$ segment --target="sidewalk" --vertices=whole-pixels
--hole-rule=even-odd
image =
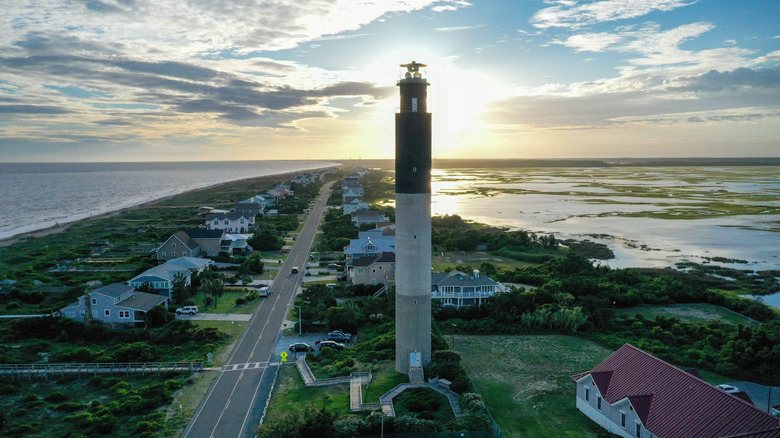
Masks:
[[[248,321],[252,318],[252,314],[238,314],[226,313],[222,314],[206,313],[198,313],[194,315],[177,315],[175,319],[190,320],[201,320],[224,321]]]

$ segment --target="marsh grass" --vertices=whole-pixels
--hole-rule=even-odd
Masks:
[[[621,315],[632,316],[636,314],[641,314],[646,318],[652,320],[658,316],[665,317],[674,317],[679,319],[685,323],[704,323],[712,321],[717,321],[735,325],[739,324],[748,325],[758,324],[757,322],[725,308],[711,304],[705,303],[687,304],[651,305],[641,305],[633,307],[620,309],[616,310],[616,315],[621,316]]]

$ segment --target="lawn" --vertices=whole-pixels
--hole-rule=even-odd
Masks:
[[[252,314],[257,309],[264,298],[260,298],[243,305],[236,305],[236,299],[244,297],[247,292],[225,292],[223,295],[217,298],[217,304],[216,309],[213,304],[207,307],[204,302],[205,298],[205,294],[197,294],[191,298],[201,313],[223,313]]]
[[[658,316],[667,317],[675,317],[686,323],[704,323],[715,320],[731,324],[757,324],[755,321],[722,307],[706,303],[695,303],[691,304],[648,305],[643,305],[617,310],[617,315],[625,315],[632,316],[636,314],[641,314],[647,319],[653,319]]]
[[[378,402],[380,397],[395,387],[400,384],[409,382],[408,375],[401,373],[395,372],[395,365],[394,361],[384,361],[379,364],[379,369],[373,372],[372,381],[363,392],[363,402],[370,403]]]
[[[483,251],[469,251],[462,253],[458,251],[448,251],[444,252],[433,252],[432,261],[433,270],[437,272],[442,272],[448,267],[454,267],[458,265],[468,265],[478,270],[480,264],[484,262],[491,263],[500,269],[507,269],[511,270],[522,267],[532,265],[532,263],[523,262],[504,257],[496,256]]]
[[[593,437],[604,430],[575,408],[575,385],[569,376],[591,369],[612,352],[591,341],[573,337],[557,335],[530,336],[456,336],[456,349],[462,355],[462,360],[491,413],[500,427],[503,438],[524,437]]]
[[[278,375],[271,399],[264,420],[266,422],[272,419],[281,417],[293,408],[303,408],[309,404],[317,408],[327,407],[329,411],[342,415],[351,414],[349,406],[349,391],[348,384],[306,388],[295,365],[283,366]]]

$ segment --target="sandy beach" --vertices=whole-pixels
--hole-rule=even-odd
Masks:
[[[0,248],[4,247],[8,247],[20,242],[26,241],[32,238],[38,238],[63,232],[75,225],[95,220],[107,218],[115,216],[127,211],[153,205],[180,195],[227,186],[231,184],[258,179],[267,179],[271,182],[276,183],[288,180],[297,174],[301,173],[300,171],[269,175],[265,175],[254,177],[237,179],[232,181],[219,183],[190,190],[184,190],[175,194],[159,198],[131,206],[99,214],[57,225],[14,235],[0,240]],[[307,170],[307,173],[320,171],[332,168],[332,166],[327,166],[322,168]]]

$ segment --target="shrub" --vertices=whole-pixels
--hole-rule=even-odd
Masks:
[[[0,386],[0,395],[11,395],[16,393],[18,389],[17,387],[12,384],[5,384],[7,385]]]
[[[66,401],[68,398],[64,393],[60,392],[54,392],[43,399],[47,401],[47,402],[54,403],[60,403]]]
[[[71,402],[65,402],[51,408],[52,410],[60,412],[74,412],[82,410],[87,408],[87,405],[83,403]]]
[[[243,298],[238,298],[235,300],[235,304],[238,305],[242,305],[246,304],[246,300]]]

